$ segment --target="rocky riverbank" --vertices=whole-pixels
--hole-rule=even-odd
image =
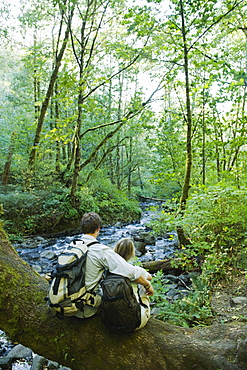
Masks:
[[[149,215],[144,213],[144,216],[140,223],[124,226],[118,224],[102,230],[99,240],[105,244],[113,247],[118,239],[125,237],[130,237],[135,241],[136,253],[140,262],[154,261],[167,258],[173,258],[177,247],[177,241],[176,234],[172,232],[156,239],[150,233],[150,231],[145,225]],[[247,307],[247,292],[245,274],[233,277],[223,284],[216,286],[211,302],[214,314],[213,323],[222,323],[236,321],[246,321]],[[38,236],[31,238],[26,238],[24,242],[13,245],[23,259],[33,267],[36,271],[42,275],[49,273],[53,268],[60,253],[74,238],[79,238],[81,234],[71,235],[60,235],[48,236]],[[55,363],[37,355],[33,354],[31,350],[21,346],[12,344],[3,333],[0,336],[0,366],[2,369],[23,370],[66,369]],[[176,299],[187,293],[190,288],[190,280],[188,274],[177,275],[168,273],[167,278],[167,299],[171,302]],[[156,314],[155,309],[152,313]]]
[[[129,237],[134,240],[137,256],[139,261],[153,261],[164,258],[172,258],[178,245],[175,233],[170,233],[161,238],[156,239],[150,234],[150,230],[145,226],[150,217],[150,212],[144,212],[141,222],[125,226],[118,224],[106,228],[102,228],[99,241],[104,244],[113,247],[120,238]],[[72,240],[80,238],[81,234],[67,235],[60,234],[56,235],[28,237],[23,241],[12,245],[18,253],[35,271],[43,276],[49,274],[56,264],[58,255],[70,244]],[[66,369],[59,365],[40,356],[33,354],[31,350],[24,347],[20,344],[16,346],[9,342],[4,333],[0,334],[0,361],[0,367],[3,369],[21,370]],[[171,275],[171,282],[170,299],[178,294],[182,294],[178,283],[176,286],[178,290],[176,291],[173,278]]]

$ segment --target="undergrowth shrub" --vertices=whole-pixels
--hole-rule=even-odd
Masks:
[[[102,177],[101,178],[97,177],[90,185],[93,197],[97,200],[98,211],[102,218],[105,223],[114,223],[118,221],[125,223],[140,219],[141,215],[141,210],[137,201],[133,199],[129,199],[124,191],[117,189],[116,186],[111,183],[109,179]]]
[[[210,305],[209,290],[207,284],[201,276],[193,275],[191,273],[192,285],[192,289],[188,293],[188,295],[178,298],[172,303],[164,296],[168,289],[166,285],[167,281],[165,275],[159,270],[153,277],[152,282],[154,289],[154,294],[151,298],[152,305],[158,309],[158,314],[155,315],[159,319],[172,324],[185,327],[201,326],[210,325],[213,314]]]
[[[216,187],[205,188],[204,191],[200,191],[194,192],[188,201],[187,208],[185,214],[184,220],[187,226],[187,231],[193,240],[197,242],[205,241],[218,250],[224,251],[234,255],[234,250],[238,245],[244,241],[247,235],[247,210],[246,206],[247,198],[247,191],[244,189],[241,190],[237,188],[216,186]]]
[[[45,231],[49,228],[54,227],[62,216],[63,212],[60,207],[62,199],[64,199],[64,191],[59,188],[56,192],[53,188],[53,191],[25,192],[13,192],[0,194],[0,201],[3,205],[4,211],[4,226],[6,231],[12,233],[35,233],[36,230]]]
[[[187,245],[186,248],[182,247],[178,253],[181,267],[189,269],[203,265],[205,269],[207,268],[211,275],[217,276],[220,278],[224,276],[224,266],[231,266],[236,267],[240,263],[239,258],[239,254],[246,250],[247,242],[247,190],[220,185],[212,187],[199,189],[192,194],[188,200],[186,209],[182,217],[175,212],[171,212],[161,211],[158,217],[151,222],[151,226],[155,235],[161,235],[168,231],[175,230],[178,226],[182,228],[191,241],[191,245]]]
[[[135,200],[128,199],[124,192],[118,190],[106,181],[102,181],[90,188],[84,185],[78,187],[76,203],[75,205],[70,204],[69,189],[65,187],[59,186],[48,188],[44,190],[33,190],[29,192],[13,191],[0,193],[0,204],[3,204],[4,212],[3,218],[5,230],[11,234],[27,234],[50,233],[62,230],[68,228],[76,228],[76,224],[79,225],[79,220],[85,212],[93,211],[99,213],[102,218],[104,223],[113,224],[118,221],[127,222],[139,219],[141,215],[141,211],[138,204]]]
[[[176,254],[176,258],[171,262],[174,267],[181,267],[185,271],[199,271],[200,275],[193,281],[193,290],[185,297],[176,301],[172,304],[168,301],[157,297],[165,287],[160,288],[160,283],[154,277],[154,286],[157,291],[153,297],[154,303],[159,309],[159,318],[177,325],[189,326],[198,325],[207,325],[210,321],[212,314],[210,306],[210,297],[215,286],[222,279],[227,280],[231,279],[240,271],[247,271],[247,190],[218,184],[217,186],[199,189],[192,194],[188,200],[186,209],[183,216],[177,214],[176,210],[164,210],[156,214],[150,225],[155,235],[162,235],[180,226],[191,241],[191,245],[181,246]]]

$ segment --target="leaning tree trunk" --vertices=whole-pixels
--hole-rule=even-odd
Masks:
[[[188,48],[187,46],[186,31],[184,13],[183,4],[183,0],[180,0],[180,11],[182,26],[183,49],[184,67],[185,78],[186,98],[186,114],[185,118],[187,127],[186,152],[186,157],[185,174],[180,201],[180,205],[179,214],[183,215],[188,197],[189,196],[190,182],[192,167],[192,119],[190,97],[189,69]],[[179,226],[177,229],[177,233],[179,241],[180,246],[188,245],[192,243],[185,234],[183,228]]]
[[[29,161],[28,165],[31,170],[33,167],[35,162],[37,149],[40,141],[40,137],[45,117],[53,90],[54,86],[59,70],[69,37],[71,25],[75,5],[73,5],[70,14],[67,25],[63,42],[60,50],[56,57],[55,66],[51,76],[46,94],[43,102],[41,108],[38,119],[34,140],[32,148],[29,157]]]
[[[246,369],[247,357],[247,343],[246,339],[247,331],[247,325],[241,324],[232,326],[222,325],[213,327],[193,329],[177,327],[151,318],[146,327],[132,334],[117,335],[109,333],[102,323],[99,315],[90,319],[66,318],[62,320],[55,318],[48,309],[44,300],[49,284],[41,277],[25,262],[20,258],[10,244],[6,235],[0,226],[0,328],[14,341],[19,342],[28,347],[38,354],[76,370],[103,370],[131,369],[141,370],[149,368],[153,370],[187,370]]]

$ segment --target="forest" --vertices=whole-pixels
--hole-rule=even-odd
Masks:
[[[105,225],[131,222],[139,219],[141,214],[139,203],[142,199],[156,199],[163,203],[148,227],[156,237],[176,229],[179,242],[178,258],[173,261],[174,267],[181,267],[187,271],[200,271],[200,276],[195,285],[195,290],[186,301],[178,302],[176,319],[162,299],[161,274],[154,277],[157,293],[155,298],[161,308],[160,319],[181,326],[209,325],[212,314],[210,307],[210,296],[215,284],[245,276],[247,271],[247,196],[246,183],[247,119],[246,108],[247,84],[247,3],[242,0],[0,0],[1,67],[0,116],[0,214],[4,231],[12,243],[23,240],[27,235],[43,235],[77,228],[83,212],[94,211],[100,214]]]

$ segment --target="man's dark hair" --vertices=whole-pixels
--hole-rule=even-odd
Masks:
[[[84,214],[81,221],[81,228],[84,234],[93,234],[96,230],[102,226],[102,221],[100,217],[97,213],[91,212]]]

